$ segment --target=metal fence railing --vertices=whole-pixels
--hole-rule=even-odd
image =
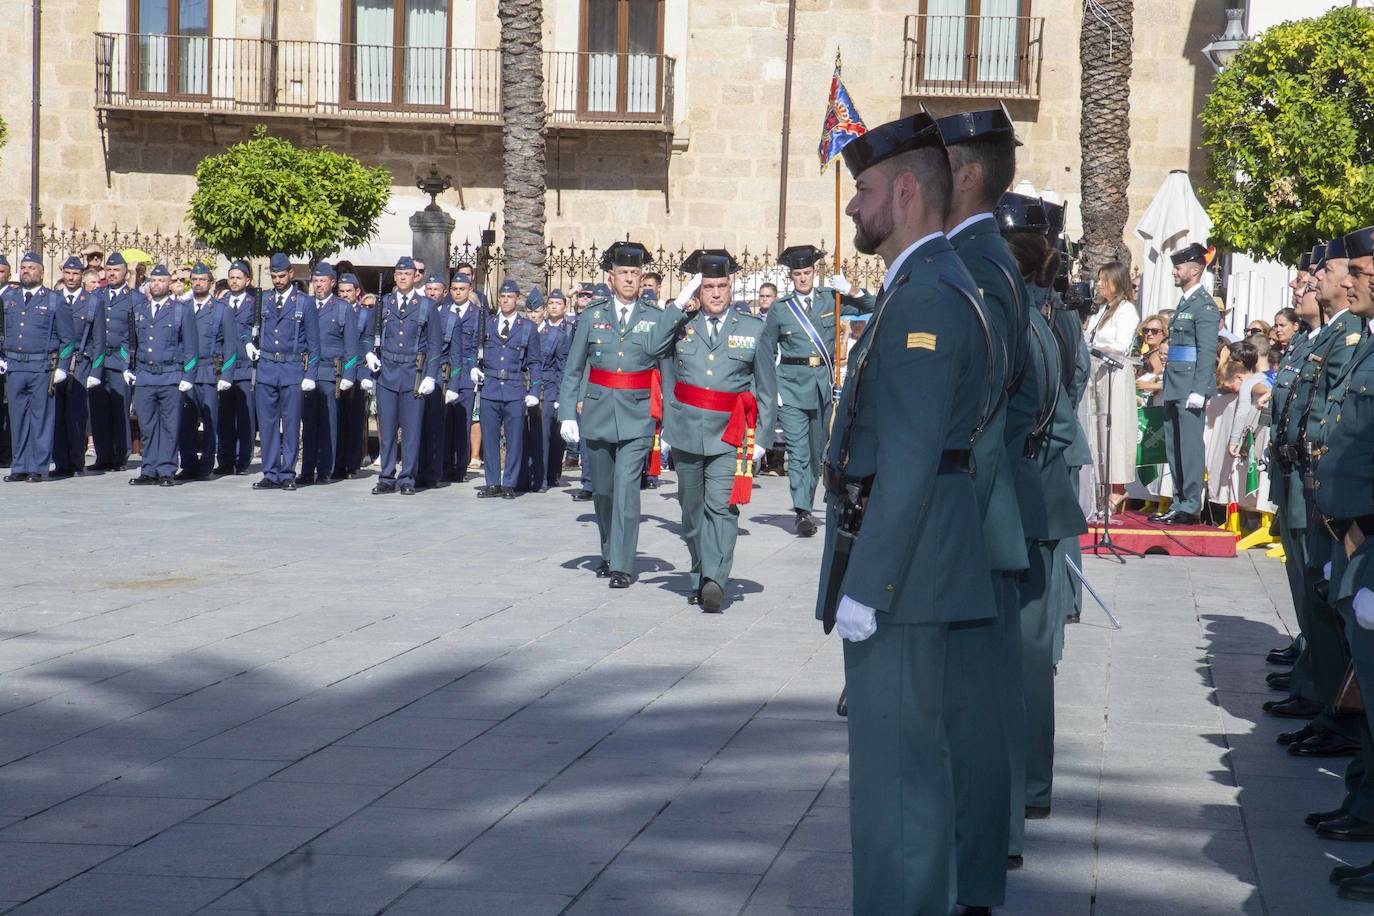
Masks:
[[[46,280],[52,283],[58,278],[61,263],[70,255],[80,255],[89,245],[96,245],[105,257],[114,252],[132,249],[146,253],[154,263],[162,263],[169,266],[189,264],[199,260],[214,264],[218,254],[188,234],[180,232],[165,234],[156,229],[150,233],[133,230],[62,227],[41,226],[39,236],[38,253],[44,258]],[[28,224],[12,226],[7,222],[0,226],[0,252],[6,255],[11,265],[17,265],[20,256],[34,250],[32,232]]]
[[[1039,99],[1044,18],[1038,17],[981,15],[977,16],[919,14],[906,16],[903,43],[903,93],[908,96],[957,96],[1014,99]]]

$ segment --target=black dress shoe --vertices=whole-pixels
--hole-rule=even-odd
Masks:
[[[172,476],[164,476],[157,479],[158,486],[167,487],[171,487],[175,486],[175,482]]]
[[[222,476],[233,474],[235,469],[231,466],[225,465],[217,465],[214,470],[215,474]]]
[[[1295,756],[1316,758],[1331,757],[1353,756],[1360,751],[1360,742],[1350,740],[1336,733],[1327,733],[1313,736],[1301,742],[1289,743],[1288,753]]]
[[[699,605],[701,598],[701,589],[694,589],[688,596],[687,602],[689,606],[695,606]]]
[[[140,474],[130,479],[129,484],[133,486],[152,486],[158,484],[158,478],[152,475],[144,475]]]
[[[1374,874],[1374,862],[1363,866],[1356,866],[1344,865],[1333,867],[1329,879],[1332,884],[1339,885],[1341,882],[1355,878],[1362,878]]]
[[[1296,742],[1301,742],[1317,734],[1313,726],[1309,724],[1295,731],[1280,733],[1276,738],[1276,742],[1281,745],[1290,745]]]
[[[721,613],[724,600],[724,593],[721,585],[710,579],[704,579],[700,589],[700,605],[704,613]]]
[[[1025,819],[1044,819],[1049,817],[1052,809],[1048,806],[1039,806],[1027,805],[1025,809]]]
[[[603,560],[596,568],[595,570],[597,578],[608,578],[611,574],[611,572],[607,561]]]
[[[1007,865],[1007,870],[1018,870],[1022,868],[1024,864],[1023,854],[1013,854],[1008,856]]]
[[[110,468],[105,462],[96,462],[86,467],[87,470],[95,472],[102,472],[110,470]]]
[[[1304,822],[1307,826],[1315,828],[1327,821],[1335,820],[1346,815],[1346,810],[1339,808],[1330,811],[1309,813],[1304,817]]]
[[[955,911],[955,916],[992,916],[992,908],[987,906],[971,906],[957,905]]]
[[[501,493],[501,498],[508,500],[514,500],[516,495],[514,489],[510,488],[502,488]]]
[[[542,484],[537,488],[536,492],[540,493],[544,493],[548,492],[549,488],[548,484]]]
[[[586,490],[576,490],[571,495],[571,499],[574,501],[589,501],[593,499],[593,492]]]
[[[1344,815],[1332,820],[1321,822],[1316,828],[1318,836],[1323,838],[1357,842],[1367,842],[1374,841],[1374,823],[1370,823],[1350,815]]]
[[[12,473],[3,478],[5,482],[28,482],[30,474],[25,473]]]
[[[48,479],[51,480],[70,479],[78,472],[68,469],[64,469],[62,470],[54,470],[48,474]]]
[[[317,480],[316,476],[312,474],[313,475],[299,475],[295,481],[298,486],[307,486],[315,484]]]
[[[1298,648],[1295,641],[1295,643],[1285,648],[1272,650],[1266,655],[1266,661],[1271,664],[1280,665],[1292,665],[1297,659],[1300,653]]]
[[[803,510],[796,510],[795,529],[798,536],[803,537],[812,537],[816,532],[818,527],[811,512]]]
[[[1286,700],[1265,702],[1262,707],[1263,711],[1279,717],[1310,719],[1315,718],[1322,710],[1322,705],[1300,697],[1293,697]]]
[[[1288,691],[1291,687],[1291,672],[1274,672],[1266,677],[1266,682],[1268,687],[1273,690],[1280,691]]]
[[[183,470],[176,473],[174,476],[175,480],[186,481],[198,480],[202,478],[199,475],[186,470]]]
[[[269,490],[277,488],[277,484],[273,481],[264,478],[258,481],[257,481],[252,484],[252,489],[257,490]]]
[[[1340,898],[1364,901],[1374,901],[1374,875],[1367,874],[1362,876],[1344,880],[1339,884],[1337,893]]]
[[[249,470],[247,465],[240,466],[236,466],[233,472],[235,476],[243,476],[248,474]]]
[[[477,489],[477,498],[494,498],[501,496],[502,488],[498,486],[484,486]]]
[[[372,488],[372,494],[377,495],[395,493],[395,485],[391,483],[379,483]]]
[[[1152,522],[1158,522],[1174,513],[1174,509],[1168,509],[1163,511],[1152,514],[1148,516],[1148,520]]]
[[[630,577],[627,573],[612,571],[610,575],[609,587],[613,589],[624,589],[629,587],[631,583]]]
[[[1200,518],[1197,514],[1181,512],[1171,512],[1170,514],[1158,520],[1159,524],[1174,526],[1194,526],[1200,524]]]
[[[403,485],[399,487],[399,493],[403,495],[416,495],[416,488],[412,485]]]
[[[279,489],[283,490],[292,491],[299,489],[297,483],[294,479],[288,479],[283,481],[282,481],[277,485]]]

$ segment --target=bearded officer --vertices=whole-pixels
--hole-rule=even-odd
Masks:
[[[361,358],[356,317],[349,302],[333,293],[337,273],[329,263],[321,262],[313,268],[311,280],[312,294],[310,305],[315,307],[319,329],[319,355],[316,387],[303,397],[301,473],[298,482],[302,484],[326,483],[333,479],[342,442],[342,396],[354,387]]]
[[[879,126],[845,146],[843,156],[857,186],[846,212],[855,220],[857,251],[880,255],[889,268],[870,325],[853,350],[826,457],[827,521],[817,612],[828,628],[835,621],[844,640],[848,709],[854,913],[948,914],[955,904],[955,798],[945,720],[951,705],[945,679],[951,626],[996,614],[970,453],[997,397],[989,384],[992,353],[976,287],[943,233],[953,180],[938,126],[924,113]]]
[[[234,311],[225,300],[214,300],[211,295],[213,277],[208,265],[198,262],[190,270],[191,301],[186,305],[194,311],[198,340],[199,359],[192,374],[193,389],[184,393],[179,434],[179,447],[182,469],[177,475],[178,480],[203,480],[210,476],[216,461],[220,396],[229,389],[244,337],[234,317]]]
[[[719,613],[723,608],[738,533],[739,507],[751,500],[753,462],[765,451],[754,439],[758,431],[771,429],[778,384],[773,352],[762,345],[764,321],[731,308],[731,275],[740,269],[734,258],[725,250],[697,250],[684,261],[681,269],[702,276],[695,303],[685,309],[688,320],[684,323],[676,306],[670,311],[678,329],[663,364],[665,387],[671,392],[664,418],[665,434],[673,448],[685,540],[689,548],[693,591],[688,603],[699,604],[705,613]]]
[[[596,569],[598,577],[609,578],[610,588],[626,588],[631,584],[640,523],[640,479],[661,415],[661,383],[657,366],[671,342],[674,324],[660,305],[640,299],[641,273],[650,255],[641,243],[618,241],[606,250],[614,294],[593,299],[577,322],[558,397],[562,436],[574,448],[584,434],[587,444],[586,456],[599,535],[601,560]],[[580,401],[582,421],[577,421]],[[684,292],[690,297],[691,283]]]
[[[249,265],[241,259],[231,264],[226,277],[228,289],[223,298],[241,332],[243,340],[234,356],[231,368],[226,358],[226,371],[220,378],[231,382],[228,388],[219,387],[219,423],[217,453],[217,474],[245,475],[252,460],[256,428],[255,423],[254,367],[245,349],[259,320],[256,294],[249,289]]]
[[[476,396],[476,385],[470,372],[477,364],[479,326],[486,310],[473,291],[471,274],[460,272],[454,274],[448,290],[452,309],[456,318],[449,347],[452,369],[445,396],[446,417],[443,456],[443,473],[447,480],[461,482],[465,480],[472,456],[471,432]]]
[[[778,357],[779,416],[787,446],[787,470],[795,518],[795,533],[808,538],[817,531],[812,509],[820,468],[822,450],[829,429],[833,398],[836,333],[836,289],[842,315],[854,315],[871,312],[874,300],[855,287],[839,272],[823,286],[816,283],[816,264],[825,253],[811,244],[788,247],[779,254],[778,263],[789,269],[794,290],[769,309],[760,346]],[[771,442],[771,428],[767,428],[765,438]]]
[[[62,266],[62,286],[56,290],[73,323],[75,342],[67,379],[57,390],[53,479],[84,474],[89,427],[89,390],[99,385],[106,344],[105,293],[99,289],[89,292],[82,287],[82,273],[85,268],[81,258],[72,255]]]

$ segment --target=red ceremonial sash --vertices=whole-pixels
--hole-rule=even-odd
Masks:
[[[614,372],[593,367],[589,371],[588,381],[593,384],[610,389],[621,390],[646,390],[650,392],[650,417],[656,421],[652,449],[648,463],[648,476],[658,477],[661,471],[661,457],[660,440],[663,409],[660,371],[656,368],[632,372]]]
[[[673,394],[681,403],[701,409],[731,414],[720,440],[736,447],[736,472],[729,503],[733,506],[749,503],[752,495],[752,460],[758,412],[756,399],[751,392],[722,392],[677,382]]]

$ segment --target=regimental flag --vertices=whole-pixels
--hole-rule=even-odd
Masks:
[[[848,143],[865,134],[868,130],[842,82],[840,53],[837,47],[835,67],[832,77],[829,97],[823,124],[823,132],[819,147],[819,154],[822,173],[831,160],[838,156]]]

